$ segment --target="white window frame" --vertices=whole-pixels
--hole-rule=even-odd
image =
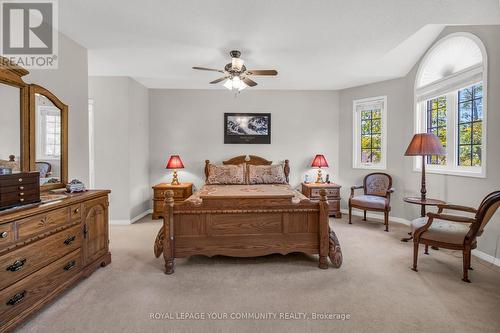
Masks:
[[[439,41],[427,52],[426,56],[431,53],[433,49],[446,39],[458,36],[463,36],[472,39],[481,50],[483,58],[483,63],[478,65],[473,66],[422,87],[418,87],[418,84],[422,70],[427,59],[425,56],[416,75],[414,100],[415,110],[414,115],[415,133],[423,133],[427,132],[426,116],[427,118],[426,101],[442,96],[446,96],[447,104],[447,148],[446,165],[426,164],[426,172],[431,173],[452,175],[468,177],[486,178],[487,152],[487,56],[485,47],[481,40],[475,35],[468,33],[454,33],[445,37]],[[457,133],[458,127],[458,91],[476,84],[482,82],[483,88],[482,150],[481,163],[481,167],[461,166],[458,165],[458,151],[457,153],[458,139]],[[413,162],[413,170],[421,173],[422,157],[416,156]]]
[[[59,155],[46,155],[47,142],[46,121],[46,115],[55,115],[62,119],[61,110],[53,106],[37,106],[38,110],[37,114],[41,117],[36,117],[37,128],[40,129],[37,133],[37,142],[39,143],[36,148],[37,152],[37,158],[41,160],[58,160],[61,158],[61,154]],[[60,137],[59,147],[61,152],[62,137]],[[60,136],[63,134],[60,132]],[[59,130],[62,131],[62,128]]]
[[[387,96],[380,96],[376,97],[353,100],[353,169],[366,169],[385,170],[387,166]],[[362,109],[367,109],[371,106],[381,106],[381,159],[379,163],[361,163],[361,113]]]

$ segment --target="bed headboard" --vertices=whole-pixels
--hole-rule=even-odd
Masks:
[[[244,163],[254,165],[271,165],[273,162],[266,159],[255,155],[240,155],[227,160],[222,162],[225,165],[238,165]],[[289,160],[287,159],[284,163],[284,171],[287,183],[289,180],[290,169],[289,164]],[[209,167],[210,161],[206,159],[205,164],[205,173],[206,179],[208,179],[209,171]]]

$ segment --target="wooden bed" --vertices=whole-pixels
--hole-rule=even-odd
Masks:
[[[173,274],[175,258],[189,257],[193,255],[247,257],[262,256],[275,253],[286,254],[294,252],[300,252],[312,255],[319,254],[319,268],[328,269],[328,256],[334,267],[341,267],[342,255],[338,239],[329,227],[328,204],[325,190],[322,190],[320,202],[314,203],[286,184],[278,185],[206,185],[185,201],[174,205],[173,192],[167,191],[165,199],[165,207],[163,223],[155,242],[154,249],[157,258],[163,253],[166,274]],[[272,162],[260,157],[242,155],[223,162],[223,163],[236,165],[244,163],[255,165],[270,165]],[[284,166],[287,182],[290,170],[287,159]],[[205,173],[208,178],[208,161],[206,161]]]

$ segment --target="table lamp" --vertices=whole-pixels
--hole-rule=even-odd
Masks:
[[[167,163],[166,168],[167,169],[172,169],[174,170],[171,184],[174,185],[178,185],[180,184],[177,176],[177,169],[181,169],[185,167],[184,166],[181,159],[180,159],[179,155],[171,155]]]
[[[324,183],[322,176],[321,169],[323,167],[328,167],[328,164],[324,155],[317,154],[319,155],[316,155],[311,164],[311,167],[317,167],[318,169],[316,183]]]
[[[426,162],[424,157],[434,155],[442,156],[446,155],[446,152],[440,141],[436,135],[432,133],[418,133],[420,134],[415,134],[406,151],[405,156],[422,156],[422,167],[421,190],[421,200],[425,202],[426,196],[426,191],[425,168]]]

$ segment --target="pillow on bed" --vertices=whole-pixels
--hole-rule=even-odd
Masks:
[[[238,165],[217,165],[209,164],[209,169],[207,181],[206,183],[210,185],[229,184],[246,184],[246,164],[245,163]]]
[[[248,165],[248,184],[286,184],[286,177],[284,171],[284,165],[280,164],[278,165],[263,165],[265,166]]]

